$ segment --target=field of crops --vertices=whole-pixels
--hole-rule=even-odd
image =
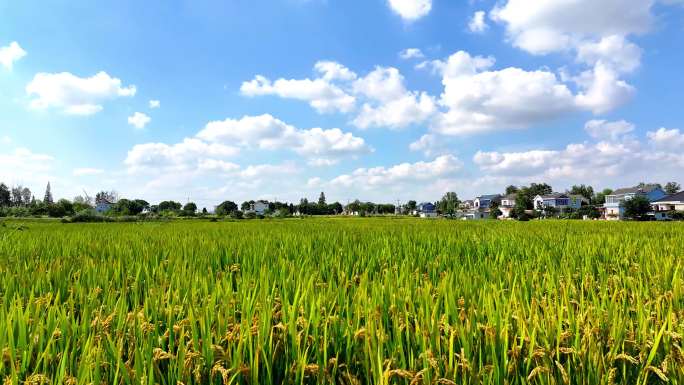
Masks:
[[[411,219],[330,219],[272,221],[79,224],[9,222],[0,228],[0,375],[5,384],[317,384],[629,384],[684,383],[684,273],[684,225],[671,223],[495,222],[422,221]]]

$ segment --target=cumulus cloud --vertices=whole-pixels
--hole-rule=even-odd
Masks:
[[[445,139],[433,134],[424,134],[417,140],[409,144],[409,150],[416,152],[421,152],[427,157],[432,157],[432,156],[445,153],[447,150],[445,143]]]
[[[631,123],[623,120],[610,122],[605,120],[590,120],[585,125],[585,130],[591,137],[596,139],[617,140],[625,135],[632,133],[636,127]]]
[[[655,148],[663,150],[669,150],[682,153],[682,149],[684,149],[684,132],[682,132],[678,129],[671,129],[661,128],[656,131],[647,133],[650,142]]]
[[[494,58],[473,56],[464,51],[459,51],[448,58],[446,62],[437,61],[433,65],[441,71],[444,90],[439,103],[447,110],[436,118],[433,128],[436,132],[448,135],[470,134],[498,129],[524,128],[530,125],[554,119],[575,109],[573,95],[569,88],[558,79],[555,74],[544,70],[526,71],[522,69],[511,67],[500,70],[489,70],[494,64]]]
[[[160,101],[158,100],[150,100],[148,103],[150,109],[153,109],[160,108]]]
[[[489,27],[485,20],[486,13],[483,11],[478,11],[473,14],[470,20],[468,26],[470,32],[475,33],[482,33],[486,31]]]
[[[148,143],[135,145],[128,153],[124,162],[130,172],[137,172],[150,171],[154,172],[167,171],[184,171],[201,169],[200,165],[204,164],[208,160],[222,160],[222,158],[232,157],[238,154],[240,150],[235,147],[217,143],[208,143],[196,138],[186,138],[181,142],[176,144],[170,145],[163,143]]]
[[[306,130],[299,129],[269,115],[265,114],[258,116],[246,116],[240,119],[228,119],[221,121],[215,121],[208,123],[204,129],[197,134],[198,138],[211,142],[224,143],[233,143],[241,147],[256,148],[271,150],[288,149],[308,158],[315,158],[320,162],[324,159],[331,161],[347,156],[358,156],[369,152],[373,149],[365,143],[364,139],[342,131],[336,128],[330,129],[314,128]]]
[[[406,60],[413,59],[421,59],[425,57],[423,53],[420,49],[416,48],[407,48],[399,53],[399,57],[402,59]]]
[[[26,51],[15,41],[9,44],[8,46],[0,47],[0,65],[4,66],[6,69],[11,70],[14,63],[22,58],[27,55]]]
[[[42,185],[51,179],[50,176],[55,159],[51,155],[36,153],[26,148],[17,148],[11,150],[4,148],[0,150],[0,180],[8,185],[19,184],[28,185],[32,188]]]
[[[412,21],[419,19],[429,14],[432,8],[432,0],[388,0],[391,9],[405,20]]]
[[[677,130],[669,130],[662,128],[654,132],[646,133],[650,146],[645,146],[643,142],[627,134],[632,132],[634,126],[624,121],[613,122],[592,121],[586,124],[590,133],[603,140],[595,142],[572,143],[561,149],[534,149],[527,151],[516,152],[478,151],[473,158],[473,162],[480,170],[480,174],[487,178],[494,179],[501,183],[527,183],[540,180],[567,186],[576,183],[587,183],[603,186],[621,187],[643,180],[667,180],[678,174],[684,166],[684,157],[680,150],[684,142],[684,135]],[[651,166],[656,163],[660,166],[655,169]]]
[[[654,18],[650,12],[655,0],[581,0],[567,1],[543,0],[531,2],[526,0],[508,0],[492,9],[491,15],[494,20],[505,25],[508,37],[515,46],[534,54],[544,54],[570,50],[581,41],[598,39],[612,35],[627,36],[633,34],[643,34],[650,29]]]
[[[429,162],[404,163],[389,167],[359,168],[354,171],[350,174],[341,175],[330,181],[330,185],[343,187],[356,186],[381,186],[401,184],[403,183],[430,180],[434,178],[453,176],[462,170],[463,164],[459,159],[452,155],[443,155]]]
[[[133,126],[138,129],[143,129],[151,120],[151,118],[147,115],[143,113],[139,112],[135,112],[132,116],[128,117],[128,124]]]
[[[26,87],[27,94],[34,97],[30,103],[31,108],[39,109],[56,108],[67,114],[74,115],[91,115],[103,110],[102,102],[120,97],[127,97],[134,96],[137,88],[133,85],[124,87],[120,79],[112,77],[105,72],[100,72],[91,77],[82,78],[67,72],[60,73],[38,73]]]
[[[355,107],[355,98],[327,80],[323,78],[313,79],[278,79],[273,82],[264,76],[258,75],[252,80],[243,83],[241,88],[242,95],[251,96],[275,95],[284,98],[289,98],[301,100],[309,102],[310,106],[320,113],[341,112],[349,112]]]
[[[88,176],[99,175],[104,173],[104,169],[92,168],[75,168],[72,173],[73,175],[78,177],[83,176]]]
[[[642,52],[641,48],[631,42],[627,41],[625,37],[618,35],[610,35],[596,42],[584,42],[578,45],[577,61],[593,66],[599,63],[612,69],[617,72],[624,73],[632,72],[640,66]]]

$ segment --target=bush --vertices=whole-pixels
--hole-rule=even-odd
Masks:
[[[244,214],[244,218],[247,219],[254,219],[256,218],[256,214],[253,212],[246,212],[248,213]]]
[[[112,218],[106,217],[99,214],[92,210],[84,210],[74,214],[70,219],[69,217],[69,222],[74,223],[86,223],[107,222],[112,222],[113,220]]]

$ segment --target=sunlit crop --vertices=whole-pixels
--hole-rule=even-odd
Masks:
[[[684,382],[684,298],[683,294],[684,226],[680,224],[539,221],[526,223],[368,219],[316,219],[271,221],[75,224],[10,222],[0,229],[0,378],[7,384],[279,384],[324,383],[347,384],[680,384]]]

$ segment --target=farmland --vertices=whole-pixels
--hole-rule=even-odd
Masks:
[[[540,221],[525,223],[499,222],[422,221],[413,219],[329,219],[268,221],[71,224],[36,222],[7,222],[0,230],[0,375],[6,384],[217,384],[326,383],[349,384],[627,384],[684,383],[684,274],[684,225],[673,223],[627,223]]]

